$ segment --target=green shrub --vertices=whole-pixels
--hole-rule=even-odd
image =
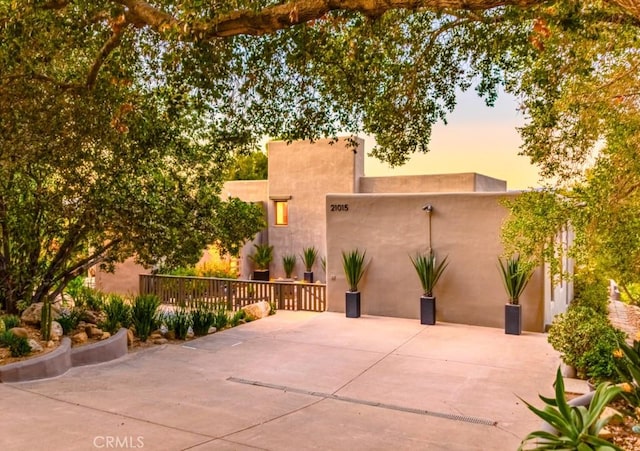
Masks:
[[[157,296],[150,294],[140,295],[135,297],[132,309],[132,324],[134,325],[137,336],[139,337],[142,342],[146,341],[151,332],[157,327],[158,321],[157,310],[160,304],[160,301]]]
[[[175,334],[176,339],[185,340],[187,336],[189,328],[192,326],[192,317],[190,312],[184,308],[180,306],[172,315],[172,322],[173,330]]]
[[[587,272],[577,273],[574,277],[574,298],[572,305],[577,306],[588,307],[603,315],[607,315],[609,298],[608,289],[608,281],[602,276]]]
[[[79,276],[70,281],[67,285],[64,290],[70,297],[76,301],[76,299],[79,295],[80,291],[85,287],[85,277]]]
[[[2,332],[0,332],[0,347],[8,347],[11,342],[15,336],[12,332],[6,330]]]
[[[6,330],[8,330],[15,327],[19,327],[21,323],[21,320],[19,316],[15,315],[6,315],[2,317],[2,319],[5,325]]]
[[[107,300],[104,304],[104,311],[106,315],[106,319],[100,324],[100,327],[112,334],[116,333],[122,327],[127,328],[131,325],[132,319],[132,308],[124,298],[116,294],[112,294],[108,296]]]
[[[83,286],[78,289],[74,298],[75,305],[82,308],[86,308],[90,310],[97,311],[103,310],[105,302],[105,294],[99,291],[87,286]]]
[[[620,287],[620,299],[624,302],[630,304],[638,305],[640,298],[640,283],[630,283]],[[632,298],[629,297],[629,293],[630,294]]]
[[[72,309],[62,309],[59,316],[56,320],[61,326],[65,335],[69,334],[72,331],[76,328],[80,320],[82,314],[82,310],[78,308],[74,308]]]
[[[229,318],[226,309],[222,308],[220,308],[214,312],[214,321],[213,325],[215,326],[218,331],[223,329],[227,326],[229,322]]]
[[[246,320],[246,315],[244,310],[240,310],[236,312],[235,312],[229,321],[229,325],[232,327],[235,327],[240,324],[241,321]]]
[[[6,345],[9,349],[12,357],[19,357],[27,355],[31,353],[31,348],[29,344],[27,339],[23,337],[18,337],[13,334],[7,331],[2,338]]]
[[[612,326],[607,317],[598,313],[592,308],[580,306],[572,306],[566,313],[556,316],[549,331],[548,340],[554,349],[561,353],[562,360],[567,364],[575,367],[580,378],[592,378],[597,381],[617,379],[613,354],[613,350],[617,349],[618,340],[624,339],[624,334]]]
[[[192,322],[192,326],[194,335],[199,336],[203,336],[208,334],[210,327],[214,325],[215,321],[215,314],[213,310],[205,304],[201,303],[195,309],[191,311]]]

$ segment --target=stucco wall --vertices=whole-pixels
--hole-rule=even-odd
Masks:
[[[451,193],[460,192],[487,191],[506,191],[506,182],[504,181],[474,173],[457,173],[453,174],[436,174],[401,176],[375,177],[364,177],[360,179],[360,193],[426,193],[447,192]]]
[[[268,143],[269,186],[268,219],[269,223],[268,236],[269,243],[274,246],[274,259],[270,268],[272,277],[285,277],[281,259],[284,254],[295,254],[298,258],[295,275],[302,280],[304,268],[299,256],[304,247],[315,246],[318,250],[318,260],[313,269],[316,280],[325,280],[319,259],[326,255],[325,196],[327,192],[352,193],[356,191],[356,183],[364,168],[364,141],[357,139],[357,149],[349,148],[346,140],[342,139],[330,146],[328,139],[314,142],[295,142],[291,144],[280,141]],[[289,214],[288,226],[275,226],[274,198],[289,198],[288,202]]]
[[[409,257],[417,252],[425,252],[429,246],[428,214],[421,208],[427,204],[432,204],[431,232],[432,246],[439,257],[448,255],[450,263],[436,289],[438,320],[452,322],[502,328],[504,323],[504,305],[507,299],[497,267],[497,257],[503,252],[498,233],[507,210],[498,203],[500,199],[514,194],[473,193],[459,194],[370,194],[348,195],[331,194],[327,196],[328,310],[344,312],[344,293],[347,288],[341,261],[341,250],[364,249],[371,261],[361,285],[363,314],[412,318],[419,318],[419,299],[422,289]],[[532,278],[521,301],[523,305],[523,326],[525,330],[543,331],[543,282],[540,270]],[[329,211],[332,204],[348,205],[348,211]]]
[[[108,273],[101,271],[96,271],[95,288],[105,293],[115,293],[126,296],[139,294],[139,274],[149,274],[150,270],[143,267],[142,265],[136,264],[133,258],[129,258],[124,262],[117,265],[114,273]]]
[[[503,180],[498,179],[484,175],[475,173],[475,192],[502,192],[507,190],[507,182]]]

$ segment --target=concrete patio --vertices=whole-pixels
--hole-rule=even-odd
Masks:
[[[185,343],[157,346],[130,354],[114,362],[72,369],[56,379],[16,384],[0,384],[3,414],[0,450],[81,450],[102,449],[197,450],[344,450],[428,449],[433,450],[514,450],[526,434],[540,427],[540,422],[517,397],[539,404],[538,393],[550,396],[559,358],[542,334],[505,335],[503,330],[444,323],[424,327],[414,320],[369,316],[349,320],[341,314],[280,311],[274,316]]]

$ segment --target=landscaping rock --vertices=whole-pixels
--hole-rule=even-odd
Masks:
[[[163,337],[162,333],[158,332],[154,332],[148,337],[153,340],[163,338]]]
[[[245,312],[246,318],[251,321],[263,318],[269,316],[271,308],[269,303],[265,301],[261,301],[256,303],[247,305],[241,309]]]
[[[195,335],[193,331],[190,328],[186,335],[186,338],[189,339],[193,339]]]
[[[168,343],[168,340],[165,338],[155,338],[157,339],[153,340],[153,343],[157,345],[160,345]]]
[[[598,436],[600,438],[606,440],[613,438],[613,433],[606,427],[604,427],[599,431]]]
[[[88,336],[86,332],[79,332],[72,336],[72,339],[73,343],[77,344],[81,344],[87,342],[88,338]]]
[[[86,333],[87,333],[88,337],[92,338],[93,339],[101,339],[103,334],[103,330],[95,326],[94,327],[90,327]]]
[[[39,352],[43,351],[43,347],[35,340],[33,339],[29,339],[28,342],[32,352]]]
[[[620,412],[613,408],[607,406],[603,411],[600,416],[600,418],[610,418],[609,423],[607,424],[615,425],[622,424],[624,421],[623,416]]]
[[[91,311],[92,310],[87,310],[83,312],[80,319],[88,323],[95,324],[93,325],[100,323],[102,318],[99,312]]]
[[[43,302],[31,304],[21,315],[21,320],[26,324],[37,326],[39,326],[41,321]],[[57,319],[60,315],[60,310],[56,306],[52,305],[51,309],[51,313],[52,319]]]
[[[52,321],[50,333],[53,340],[54,336],[57,340],[58,339],[65,334],[62,327],[60,323],[56,321]]]
[[[99,339],[103,340],[107,339],[111,337],[111,334],[110,333],[105,331],[104,333],[103,331],[102,337]]]
[[[55,342],[53,340],[49,340],[46,344],[46,347],[49,348],[53,348],[55,346]]]
[[[168,331],[166,334],[166,338],[171,339],[169,340],[174,340],[176,338],[175,333],[175,331]]]
[[[132,330],[128,328],[127,333],[127,342],[128,346],[132,346],[134,342],[134,334]]]
[[[15,327],[8,330],[14,335],[14,336],[22,338],[29,338],[27,329],[19,327]]]
[[[211,326],[208,331],[208,334],[212,334],[216,332],[217,331],[216,327],[212,326]]]

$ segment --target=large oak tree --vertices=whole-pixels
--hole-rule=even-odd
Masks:
[[[0,227],[1,231],[0,282],[4,295],[14,300],[38,293],[36,298],[60,287],[73,271],[98,258],[114,261],[134,251],[146,262],[195,254],[203,240],[225,235],[209,220],[219,208],[217,193],[230,156],[247,151],[264,136],[292,139],[313,139],[345,132],[374,134],[378,142],[373,154],[392,165],[403,164],[413,152],[428,151],[432,124],[445,119],[455,105],[455,90],[473,87],[491,105],[501,85],[519,98],[527,123],[523,129],[523,151],[563,188],[580,184],[583,193],[595,193],[585,168],[613,164],[624,169],[636,151],[637,84],[639,7],[635,1],[427,0],[268,1],[138,0],[36,0],[0,2]],[[612,176],[600,193],[618,192],[618,183],[626,183],[630,198],[637,190],[633,170],[625,181]],[[595,228],[597,217],[583,221]]]

